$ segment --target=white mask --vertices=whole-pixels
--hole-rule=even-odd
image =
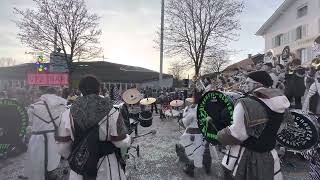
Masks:
[[[262,85],[262,84],[255,81],[250,78],[247,78],[244,85],[243,84],[243,89],[245,93],[247,93],[251,92],[256,89],[263,86]]]

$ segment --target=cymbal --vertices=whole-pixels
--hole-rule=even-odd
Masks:
[[[129,89],[123,93],[122,97],[124,101],[128,104],[134,104],[138,103],[141,99],[141,95],[139,91],[138,90],[134,88],[135,89]]]
[[[181,100],[174,100],[170,102],[170,106],[177,107],[178,107],[182,106],[184,102]]]
[[[76,96],[68,96],[67,100],[70,101],[74,101],[79,97],[75,95]]]
[[[149,105],[157,101],[156,100],[156,99],[152,97],[147,98],[143,99],[140,101],[140,104],[145,105]]]
[[[190,103],[194,103],[194,98],[187,98],[186,101]]]

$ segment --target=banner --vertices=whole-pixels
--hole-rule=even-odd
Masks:
[[[69,78],[68,73],[28,73],[27,77],[27,81],[28,85],[35,85],[50,86],[54,86],[58,85],[60,86],[64,85],[68,85]]]

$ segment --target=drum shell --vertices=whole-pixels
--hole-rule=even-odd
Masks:
[[[153,116],[152,118],[152,113],[149,111],[145,111],[140,113],[139,112],[139,117],[140,125],[143,127],[150,127],[152,124]]]

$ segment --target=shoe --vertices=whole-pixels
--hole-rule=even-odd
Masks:
[[[186,165],[186,166],[183,170],[185,174],[186,174],[190,177],[194,177],[194,165]]]
[[[211,167],[205,166],[204,169],[205,167],[205,171],[207,175],[210,175],[211,173]]]

